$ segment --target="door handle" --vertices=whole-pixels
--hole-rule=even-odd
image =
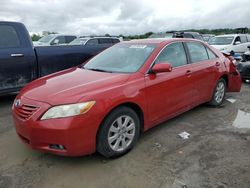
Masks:
[[[216,66],[220,66],[220,62],[216,62],[215,66],[216,64]]]
[[[25,55],[23,54],[19,53],[21,54],[11,54],[11,57],[23,57]]]
[[[189,75],[193,72],[191,70],[187,70],[186,73],[188,75]]]

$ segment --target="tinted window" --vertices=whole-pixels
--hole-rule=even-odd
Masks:
[[[250,35],[247,35],[248,42],[250,42]]]
[[[59,40],[60,41],[56,44],[65,44],[66,43],[65,38],[64,36],[59,36],[55,38],[52,43],[53,45],[55,42],[55,40]]]
[[[74,36],[66,36],[66,43],[70,43],[71,42],[75,39],[77,38]]]
[[[187,60],[183,44],[181,43],[174,43],[169,45],[160,53],[161,54],[157,57],[156,62],[157,63],[168,62],[172,64],[173,67],[176,67],[181,66],[187,64]]]
[[[191,34],[187,33],[184,33],[183,36],[185,38],[194,38]]]
[[[121,41],[118,39],[112,39],[112,43],[119,43]]]
[[[90,45],[94,45],[99,44],[98,39],[91,39],[85,44]]]
[[[111,39],[107,38],[100,38],[99,40],[100,44],[108,44],[112,43]]]
[[[205,48],[201,43],[193,42],[187,42],[187,46],[191,57],[191,59],[193,63],[195,62],[204,61],[202,60],[207,60],[208,58],[207,52]]]
[[[218,57],[208,48],[206,48],[207,50],[207,54],[208,52],[209,59],[214,59]]]
[[[13,28],[15,27],[4,25],[0,25],[0,48],[13,48],[20,47],[20,42],[17,34],[15,29]]]
[[[245,36],[240,36],[241,42],[242,43],[246,43],[247,41],[247,37]]]

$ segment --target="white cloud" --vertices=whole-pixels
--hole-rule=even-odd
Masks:
[[[155,31],[175,30],[195,28],[210,28],[241,27],[250,26],[250,12],[249,10],[250,0],[241,0],[237,1],[231,0],[174,0],[110,0],[101,1],[93,0],[46,0],[42,1],[24,0],[2,0],[0,8],[0,20],[10,20],[23,22],[28,28],[29,32],[39,32],[44,30],[55,31],[62,33],[70,33],[86,35],[93,34],[103,34],[108,33],[113,35],[124,34],[133,34],[144,33],[150,31]]]

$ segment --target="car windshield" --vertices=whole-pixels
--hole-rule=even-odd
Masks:
[[[141,67],[152,52],[155,48],[155,45],[151,44],[119,44],[121,45],[116,45],[108,49],[91,59],[91,60],[82,68],[96,71],[109,72],[130,73],[136,72],[140,67]]]
[[[234,38],[233,36],[229,36],[227,37],[214,37],[209,39],[208,43],[211,45],[227,45],[231,44]]]
[[[85,44],[88,39],[78,38],[76,39],[74,39],[71,43],[70,41],[69,45],[85,45]]]
[[[38,41],[42,43],[46,43],[51,42],[49,41],[55,37],[52,35],[47,35],[45,36],[38,40]]]

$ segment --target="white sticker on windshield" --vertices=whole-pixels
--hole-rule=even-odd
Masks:
[[[147,45],[131,45],[130,48],[141,49],[143,49],[147,47]]]

